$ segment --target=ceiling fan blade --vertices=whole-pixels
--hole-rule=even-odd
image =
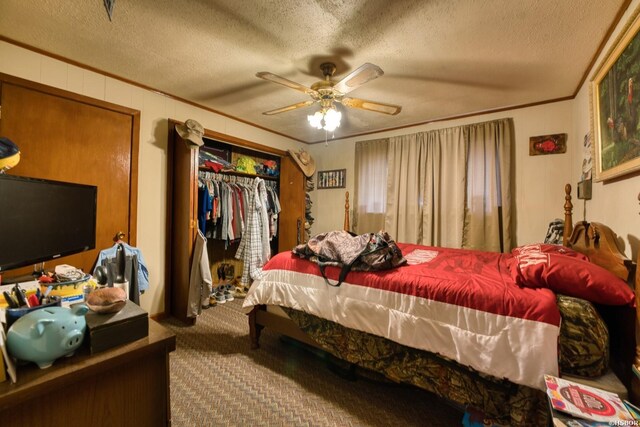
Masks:
[[[310,100],[302,102],[300,102],[295,104],[280,108],[268,111],[267,112],[263,112],[264,115],[272,115],[280,113],[285,112],[304,107],[306,107],[313,104],[316,101]]]
[[[256,77],[279,84],[280,84],[298,91],[308,94],[316,92],[310,88],[282,77],[269,72],[256,72]]]
[[[377,102],[354,98],[344,97],[340,102],[344,105],[348,107],[361,109],[387,114],[392,115],[396,115],[401,112],[402,107],[395,105]]]
[[[376,65],[369,63],[365,63],[338,82],[333,86],[335,90],[339,91],[340,93],[345,94],[368,82],[381,76],[384,74],[383,70]]]

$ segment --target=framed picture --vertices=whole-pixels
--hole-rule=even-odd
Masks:
[[[317,184],[317,189],[346,188],[346,169],[340,169],[338,170],[318,171]]]
[[[529,148],[529,155],[531,156],[535,155],[554,154],[565,153],[566,149],[567,133],[561,134],[547,135],[532,137],[530,137]]]
[[[638,9],[634,13],[628,24],[617,39],[592,78],[590,86],[591,98],[591,127],[595,149],[595,160],[594,181],[608,180],[640,169],[640,133],[638,129],[640,108],[640,38],[638,31],[640,24]]]

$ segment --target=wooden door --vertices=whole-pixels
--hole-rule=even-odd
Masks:
[[[165,307],[170,308],[170,313],[185,323],[194,323],[196,319],[187,317],[188,299],[193,248],[197,232],[197,182],[198,150],[190,149],[175,130],[176,121],[169,120],[168,176],[167,215],[168,228],[167,239],[167,267],[166,282],[168,287],[165,292]]]
[[[0,134],[17,144],[21,152],[21,162],[7,173],[14,175],[93,185],[97,186],[96,249],[61,258],[46,264],[50,271],[57,264],[70,264],[90,274],[100,250],[112,246],[114,234],[122,230],[131,244],[135,244],[136,233],[137,179],[137,155],[139,132],[139,112],[134,110],[8,76],[0,75],[2,80]],[[24,274],[32,271],[31,267],[16,270],[8,275]]]
[[[279,196],[282,210],[279,216],[279,224],[278,228],[279,238],[279,252],[288,251],[292,249],[298,244],[303,242],[304,234],[305,212],[305,179],[301,170],[289,154],[281,157],[280,172],[280,192]]]

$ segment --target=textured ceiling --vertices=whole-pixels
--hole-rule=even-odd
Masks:
[[[463,0],[293,0],[265,1],[219,0],[117,0],[110,22],[102,0],[0,0],[0,35],[198,104],[304,142],[324,141],[324,132],[309,127],[305,118],[320,108],[316,105],[267,117],[260,113],[310,99],[305,94],[255,77],[256,72],[269,71],[309,87],[323,76],[318,65],[328,60],[337,64],[336,81],[367,61],[381,67],[386,74],[352,91],[349,96],[400,105],[403,111],[395,116],[343,107],[343,125],[334,132],[337,138],[511,106],[516,106],[573,96],[626,0],[485,0],[481,1]]]

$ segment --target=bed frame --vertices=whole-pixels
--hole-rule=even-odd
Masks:
[[[618,248],[616,234],[608,227],[600,223],[580,221],[573,225],[572,214],[571,184],[566,184],[565,191],[563,244],[589,256],[591,261],[605,268],[624,280],[633,288],[640,284],[640,274],[636,275],[635,263],[627,258]],[[636,337],[636,325],[639,318],[635,308],[628,307],[596,306],[608,326],[610,337],[611,368],[629,391],[633,402],[637,403],[640,396],[640,384],[634,376],[631,366],[640,367],[640,348],[635,344],[640,341]],[[256,306],[249,314],[251,349],[259,349],[259,340],[262,329],[266,327],[276,332],[317,348],[323,349],[310,338],[289,319],[268,311],[266,306]],[[349,204],[347,191],[345,207],[345,230],[349,228]],[[636,305],[640,306],[640,297],[636,294]]]

